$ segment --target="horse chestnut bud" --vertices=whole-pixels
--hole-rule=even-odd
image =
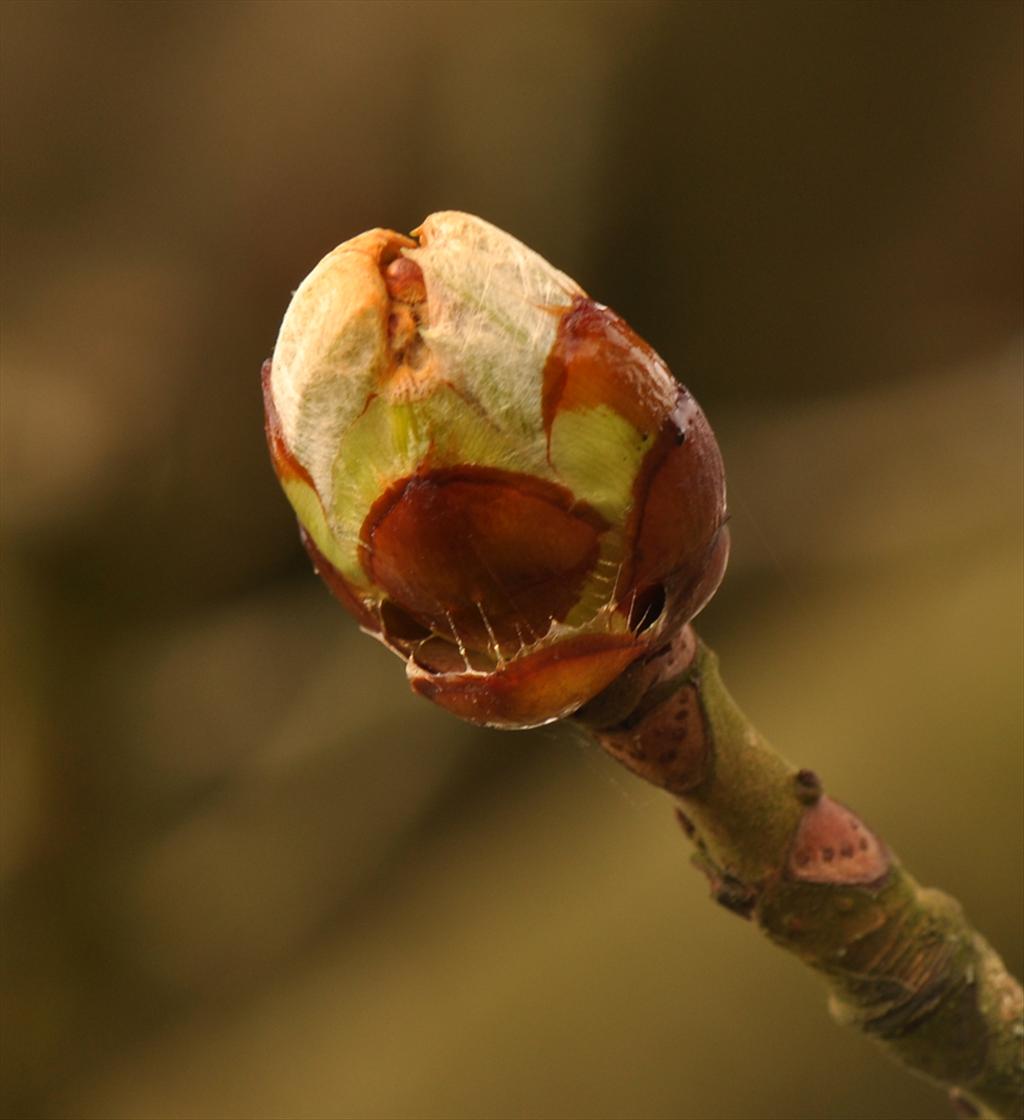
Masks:
[[[591,699],[634,662],[660,649],[707,601],[722,578],[728,550],[723,463],[705,416],[658,356],[622,319],[511,236],[467,213],[432,214],[411,237],[376,228],[346,242],[326,256],[296,290],[263,375],[267,436],[275,469],[293,507],[316,569],[362,627],[405,659],[412,688],[466,719],[494,726],[527,728],[565,717]]]

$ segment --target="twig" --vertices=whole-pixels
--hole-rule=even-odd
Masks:
[[[859,1028],[916,1072],[945,1087],[961,1116],[1016,1118],[1024,1113],[1024,995],[993,948],[972,928],[957,901],[938,890],[921,887],[855,813],[825,794],[815,773],[796,769],[771,749],[738,708],[720,681],[716,658],[686,626],[668,650],[630,672],[576,716],[608,753],[643,779],[675,796],[680,823],[695,845],[694,864],[708,876],[713,898],[732,912],[751,920],[767,937],[822,974],[830,990],[830,1010],[839,1023]]]

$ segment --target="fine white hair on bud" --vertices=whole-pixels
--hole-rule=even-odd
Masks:
[[[522,436],[536,441],[542,431],[542,370],[553,345],[558,321],[549,309],[563,308],[586,295],[578,285],[508,234],[479,219],[459,212],[444,212],[430,216],[417,231],[421,246],[406,253],[422,270],[430,315],[422,335],[437,362],[437,373],[478,400],[486,414]]]
[[[468,719],[501,726],[531,726],[569,715],[631,664],[663,646],[673,630],[697,612],[718,585],[727,555],[724,478],[717,445],[700,409],[655,353],[624,321],[515,238],[473,215],[450,211],[430,215],[411,237],[377,228],[329,252],[297,289],[284,318],[272,360],[263,367],[267,430],[274,466],[295,510],[316,569],[363,627],[405,658],[414,688]]]

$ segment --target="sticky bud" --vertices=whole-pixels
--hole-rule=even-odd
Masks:
[[[267,432],[274,467],[295,511],[315,568],[364,629],[404,658],[412,688],[466,719],[497,727],[532,727],[569,715],[605,688],[633,662],[664,646],[678,627],[699,611],[720,583],[727,557],[724,476],[720,454],[704,415],[658,356],[623,320],[510,235],[467,213],[443,212],[431,215],[411,237],[378,228],[355,237],[327,255],[298,288],[284,318],[274,353],[262,370]]]

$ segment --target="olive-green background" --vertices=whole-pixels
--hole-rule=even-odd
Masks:
[[[373,224],[408,229],[434,208],[471,209],[516,234],[630,319],[692,388],[720,434],[729,474],[735,551],[728,579],[700,623],[738,697],[772,741],[861,811],[923,879],[951,890],[1016,968],[1021,956],[1021,6],[1016,3],[5,3],[3,37],[3,1117],[119,1120],[415,1118],[902,1118],[949,1116],[944,1098],[829,1022],[817,981],[708,900],[666,802],[568,733],[497,734],[473,730],[407,694],[401,664],[357,630],[314,579],[264,454],[258,373],[292,289],[330,246]]]

